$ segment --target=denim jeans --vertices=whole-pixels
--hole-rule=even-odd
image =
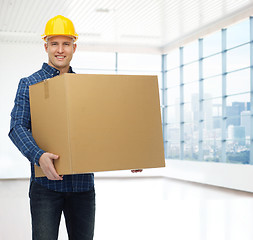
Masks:
[[[69,240],[92,240],[94,233],[95,211],[95,193],[94,189],[87,192],[57,192],[50,190],[34,182],[31,182],[29,194],[30,200],[30,205],[32,220],[32,240],[57,240],[58,238],[59,226],[62,212],[64,214]]]

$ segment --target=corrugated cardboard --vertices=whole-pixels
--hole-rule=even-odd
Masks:
[[[165,166],[159,97],[158,82],[156,76],[110,75],[78,74],[64,74],[30,86],[30,99],[32,126],[32,134],[39,147],[44,150],[61,156],[53,162],[59,175],[86,173],[92,172],[118,170],[153,168]],[[35,166],[36,176],[45,176],[40,168]]]

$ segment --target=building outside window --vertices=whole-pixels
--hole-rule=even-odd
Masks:
[[[163,122],[165,134],[165,148],[166,158],[171,159],[223,162],[231,163],[252,164],[252,136],[251,132],[252,122],[252,87],[253,83],[252,68],[252,57],[253,59],[252,43],[253,23],[252,17],[250,18],[209,35],[171,52],[164,56],[165,61],[167,62],[166,69],[163,69],[166,81],[164,93],[167,97],[165,102],[164,111],[166,122]]]

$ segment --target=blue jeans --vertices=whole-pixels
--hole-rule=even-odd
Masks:
[[[30,200],[30,205],[32,220],[32,240],[57,240],[58,238],[59,226],[62,212],[64,213],[67,231],[68,232],[69,240],[92,240],[94,233],[95,211],[95,193],[94,189],[87,192],[57,192],[50,190],[34,182],[31,182],[29,194]]]

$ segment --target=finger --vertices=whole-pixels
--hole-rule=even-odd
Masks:
[[[137,170],[132,170],[131,169],[132,173],[142,172],[144,170],[140,169],[135,169]]]
[[[52,167],[49,169],[48,176],[49,178],[50,176],[50,180],[62,180],[64,179],[60,176],[59,176],[54,167]]]
[[[63,180],[63,178],[62,177],[58,175],[58,173],[54,170],[52,173],[53,176],[55,180]]]
[[[48,156],[52,159],[58,159],[59,157],[60,156],[53,154],[51,154]]]

